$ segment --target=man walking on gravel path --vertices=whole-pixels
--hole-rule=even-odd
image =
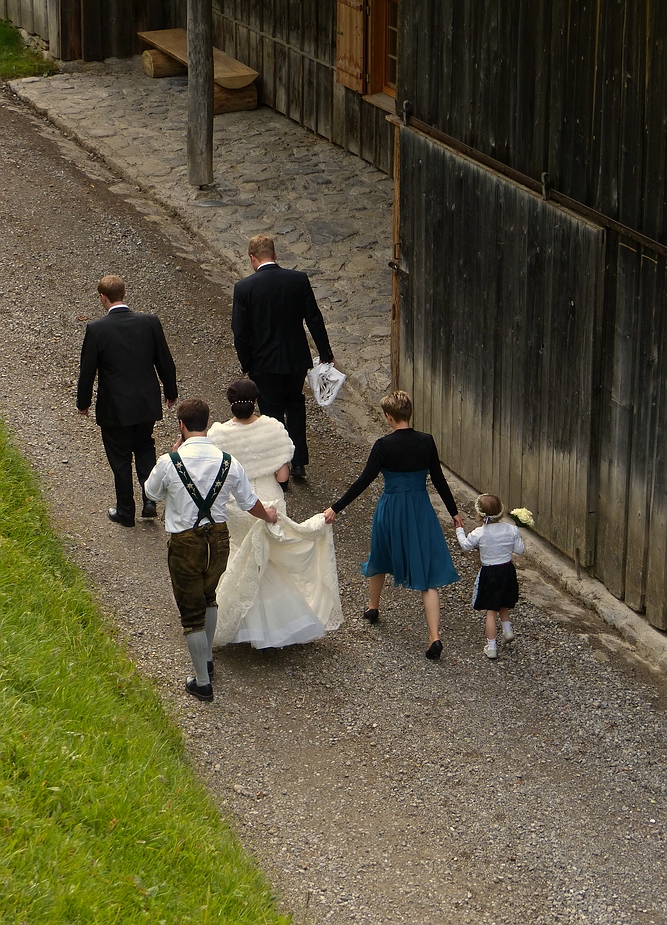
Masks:
[[[178,418],[181,435],[172,452],[161,456],[146,482],[145,489],[149,499],[166,501],[165,529],[170,534],[168,544],[168,563],[173,591],[195,673],[185,684],[186,691],[201,701],[212,701],[213,643],[217,620],[216,588],[226,567],[229,553],[229,535],[226,521],[228,500],[232,494],[241,509],[268,523],[276,523],[277,517],[274,507],[265,508],[253,491],[243,468],[235,458],[217,448],[207,436],[210,407],[201,399],[187,399],[178,406]]]
[[[277,264],[273,238],[260,233],[249,240],[248,251],[254,274],[235,284],[232,313],[232,328],[235,348],[243,371],[256,383],[259,393],[258,405],[261,413],[280,420],[285,426],[295,447],[291,468],[292,475],[303,478],[309,459],[306,438],[306,413],[303,386],[307,370],[313,365],[304,327],[305,323],[314,340],[322,363],[333,363],[334,359],[323,319],[306,273],[281,267]]]
[[[142,488],[156,461],[153,428],[156,420],[162,419],[162,405],[158,375],[162,382],[168,408],[172,407],[178,395],[175,366],[159,319],[153,315],[132,312],[125,303],[125,282],[120,276],[110,275],[101,278],[98,287],[100,301],[106,312],[105,316],[88,323],[82,349],[77,395],[77,408],[82,415],[89,416],[94,380],[98,377],[96,416],[108,461],[114,475],[117,506],[108,510],[108,519],[128,528],[135,525],[135,506],[132,478],[132,455],[143,496],[142,517],[156,517],[155,502],[146,498]]]

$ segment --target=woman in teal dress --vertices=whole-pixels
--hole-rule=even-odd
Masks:
[[[369,558],[362,566],[362,572],[369,580],[369,604],[363,615],[371,624],[379,620],[379,605],[386,574],[393,574],[394,584],[421,591],[427,622],[429,642],[426,657],[433,660],[439,659],[443,647],[439,637],[440,605],[437,589],[459,580],[439,522],[426,490],[426,477],[430,474],[431,480],[453,519],[454,527],[460,527],[463,522],[441,468],[436,445],[432,435],[415,431],[410,425],[412,406],[410,397],[405,391],[396,391],[384,397],[380,405],[393,432],[375,442],[362,473],[341,498],[325,511],[325,522],[332,523],[338,513],[358,497],[382,471],[385,481],[384,490],[374,513]]]

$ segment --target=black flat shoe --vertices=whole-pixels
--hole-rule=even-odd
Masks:
[[[293,465],[291,467],[291,476],[298,478],[305,478],[306,475],[305,466]]]
[[[369,608],[364,611],[363,616],[370,624],[377,624],[379,620],[379,610],[376,608]]]
[[[157,517],[157,510],[155,502],[148,500],[143,506],[142,512],[141,514],[142,518],[153,518]]]
[[[442,642],[438,639],[433,642],[428,649],[425,654],[427,659],[434,660],[439,660],[443,650],[443,646]]]
[[[206,685],[198,685],[195,677],[191,677],[186,681],[185,686],[186,691],[201,701],[208,702],[212,702],[214,698],[212,686],[210,683]]]
[[[116,508],[110,508],[107,512],[108,519],[112,522],[119,524],[125,527],[131,528],[135,526],[135,522],[134,519],[128,519],[123,517],[119,515]]]

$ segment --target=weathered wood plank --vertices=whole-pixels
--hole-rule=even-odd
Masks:
[[[650,526],[648,553],[646,600],[646,617],[651,624],[662,630],[667,630],[667,376],[663,375],[667,364],[667,316],[663,309],[656,313],[656,340],[655,367],[659,377],[656,389],[655,426],[653,437],[653,462],[649,504]],[[661,259],[655,286],[658,292],[663,294],[665,286],[665,264]]]
[[[288,84],[289,114],[290,118],[299,123],[303,122],[303,76],[302,65],[303,57],[296,51],[290,50],[288,54],[288,66],[289,80]]]
[[[648,4],[648,29],[644,80],[645,142],[645,170],[642,183],[642,204],[643,208],[642,225],[644,233],[660,241],[667,240],[666,228],[665,194],[656,193],[656,182],[665,175],[664,165],[667,161],[667,113],[665,103],[667,99],[667,74],[664,65],[664,37],[667,33],[667,5],[653,2]]]
[[[333,106],[332,104],[334,75],[332,70],[320,66],[318,73],[318,80],[317,87],[318,91],[317,114],[317,133],[328,139],[331,139]]]
[[[596,572],[616,597],[623,598],[625,576],[629,467],[632,433],[633,399],[633,324],[636,302],[636,278],[638,258],[637,252],[621,243],[615,254],[616,270],[616,304],[609,321],[612,328],[608,368],[605,375],[600,454],[599,514],[596,557]]]
[[[657,376],[657,362],[658,350],[656,326],[656,315],[661,309],[657,290],[658,260],[640,253],[638,303],[639,313],[633,339],[636,353],[634,362],[635,376],[631,451],[629,465],[627,553],[624,600],[636,610],[643,611],[646,605],[646,594],[650,517],[650,498],[653,473],[658,381]]]
[[[262,55],[263,65],[261,71],[260,98],[267,105],[277,109],[276,102],[275,48],[274,42],[270,38],[266,37],[262,41]]]
[[[30,34],[35,34],[35,30],[33,9],[33,0],[20,0],[19,4],[21,17],[21,27],[26,30]]]
[[[349,91],[341,84],[334,80],[332,88],[333,92],[332,109],[332,142],[342,147],[347,149],[347,130],[348,126],[346,102]],[[307,126],[315,131],[316,125],[316,115],[314,115],[313,122]],[[304,68],[304,105],[305,101],[306,88],[305,83],[307,68]],[[313,89],[314,100],[312,105],[315,106],[316,94],[316,85]],[[314,68],[315,74],[317,73],[318,68]],[[355,97],[359,100],[358,95],[354,94]]]
[[[303,41],[302,32],[303,24],[304,6],[308,4],[310,0],[288,0],[286,7],[288,26],[288,42],[291,48],[296,51],[301,51],[303,46]],[[315,21],[311,19],[311,25]]]
[[[316,131],[317,123],[317,86],[318,66],[312,59],[305,57],[301,59],[300,66],[302,69],[302,99],[301,124],[312,131]]]
[[[7,20],[11,22],[16,28],[22,28],[23,16],[21,5],[21,0],[7,0]]]
[[[362,108],[366,105],[362,100],[361,96],[345,87],[343,87],[345,94],[345,141],[344,145],[347,150],[353,154],[360,155],[361,151],[361,114]]]
[[[279,112],[287,114],[289,107],[289,84],[288,53],[287,47],[279,43],[273,43],[274,65],[274,99],[273,106]]]
[[[59,0],[47,0],[48,35],[49,47],[50,52],[56,57],[67,60],[66,56],[63,52],[62,39],[62,35],[60,26],[59,5]]]
[[[621,128],[619,192],[619,219],[633,229],[642,226],[643,184],[641,180],[646,135],[644,107],[645,93],[645,55],[646,37],[644,31],[646,12],[642,1],[625,3],[625,20],[623,62],[623,89],[619,117]]]

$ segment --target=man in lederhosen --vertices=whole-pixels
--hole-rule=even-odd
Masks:
[[[209,418],[209,406],[201,399],[187,399],[178,406],[177,413],[181,436],[173,451],[160,457],[145,483],[146,495],[155,501],[165,500],[165,528],[168,534],[168,563],[173,590],[195,675],[186,681],[186,691],[200,700],[212,702],[213,642],[217,619],[216,589],[220,578],[226,567],[229,551],[229,539],[226,517],[227,502],[232,494],[241,509],[269,523],[276,523],[277,516],[274,507],[266,508],[253,492],[244,470],[235,458],[215,447],[206,435]]]

